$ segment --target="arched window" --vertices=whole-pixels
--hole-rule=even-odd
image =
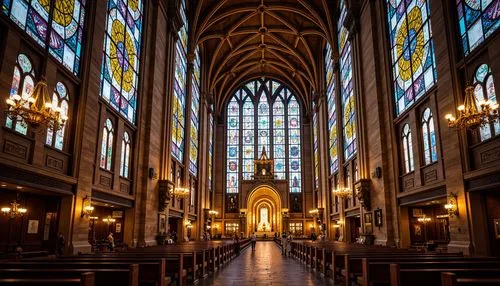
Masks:
[[[16,63],[14,70],[11,89],[10,94],[11,97],[18,95],[24,98],[28,98],[33,91],[34,87],[35,75],[34,68],[31,62],[28,57],[24,54],[19,54],[17,58]],[[13,129],[18,132],[24,135],[27,135],[28,125],[20,118],[16,118],[6,117],[6,127]]]
[[[387,8],[387,16],[389,31],[392,60],[393,80],[393,89],[395,101],[395,109],[398,116],[410,107],[436,83],[437,76],[431,28],[429,0],[418,0],[402,1],[386,0]]]
[[[114,136],[114,127],[112,121],[108,118],[105,122],[103,128],[101,146],[101,150],[100,167],[106,170],[111,171],[112,165],[113,150]]]
[[[260,156],[263,147],[265,147],[267,155],[274,159],[274,174],[277,179],[290,180],[290,192],[302,192],[301,161],[301,117],[300,106],[295,96],[287,87],[276,81],[270,80],[258,79],[251,81],[236,91],[227,106],[227,150],[226,185],[228,193],[238,193],[240,173],[243,180],[252,180],[254,173],[254,160]],[[240,147],[239,137],[243,140]]]
[[[488,100],[492,102],[497,102],[495,87],[491,68],[487,64],[483,64],[478,67],[474,76],[474,91],[476,100],[476,104],[480,109],[479,102]],[[487,139],[491,138],[500,134],[500,122],[494,122],[480,128],[480,140],[483,141]]]
[[[495,1],[457,0],[457,9],[459,24],[459,30],[461,37],[464,54],[468,54],[472,51],[494,32],[500,27],[500,17],[498,16],[499,2]]]
[[[124,132],[122,140],[121,152],[120,171],[120,176],[127,178],[129,177],[129,166],[130,158],[131,140],[129,135],[128,132]]]
[[[192,77],[191,92],[191,109],[190,146],[190,160],[189,169],[191,173],[195,176],[197,176],[198,169],[199,139],[199,115],[200,93],[200,77],[201,73],[200,60],[199,50],[197,48],[195,51],[194,66],[194,72]]]
[[[53,95],[52,102],[52,106],[61,108],[60,114],[68,116],[69,101],[69,97],[67,89],[63,83],[57,82]],[[59,130],[55,132],[52,128],[47,128],[46,144],[55,148],[59,150],[63,150],[66,125]]]
[[[134,124],[136,119],[137,101],[141,45],[143,1],[139,0],[108,0],[106,27],[103,56],[103,63],[101,73],[101,96],[106,101],[117,111],[129,121]]]
[[[227,121],[227,167],[226,181],[227,179],[227,193],[238,193],[239,181],[239,163],[240,153],[239,149],[240,129],[240,106],[241,90],[234,95],[228,106]],[[251,151],[253,152],[253,148]]]
[[[76,76],[79,72],[85,16],[85,1],[79,0],[59,0],[55,1],[41,0],[4,0],[2,4],[3,13],[9,16],[11,20],[15,23],[22,29],[40,45],[44,48],[48,45],[50,54]],[[50,10],[53,13],[49,16]],[[48,23],[51,23],[50,30]]]
[[[412,145],[411,130],[409,125],[405,124],[403,127],[402,136],[402,141],[404,164],[404,172],[407,173],[414,171],[414,162]]]
[[[349,31],[342,25],[347,15],[347,10],[343,1],[340,1],[340,15],[338,23],[339,52],[340,54],[340,78],[341,80],[340,93],[342,105],[343,133],[344,153],[345,161],[351,159],[357,151],[356,136],[356,115],[354,91],[352,56],[352,47],[348,37]]]
[[[326,65],[327,98],[328,104],[328,118],[329,140],[329,148],[330,174],[335,173],[338,169],[338,138],[337,134],[336,109],[335,82],[334,71],[333,69],[334,65],[331,45],[327,44],[326,49],[326,55],[325,59]]]
[[[427,165],[437,161],[438,158],[437,153],[437,146],[434,125],[433,120],[433,116],[430,108],[426,108],[423,113],[421,122],[422,126],[422,131],[424,151],[424,156],[425,164]]]
[[[171,152],[172,156],[180,162],[183,162],[184,156],[184,136],[186,120],[185,118],[186,110],[186,95],[187,73],[187,62],[188,26],[186,11],[185,0],[181,1],[180,13],[184,24],[180,29],[178,33],[179,38],[176,42],[175,57],[175,70],[174,89],[172,123],[172,148]]]

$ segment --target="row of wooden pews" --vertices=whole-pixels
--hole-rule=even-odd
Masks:
[[[292,256],[299,260],[323,275],[335,281],[342,281],[346,286],[359,285],[365,286],[380,285],[403,286],[422,285],[423,281],[426,286],[437,285],[441,286],[460,285],[478,285],[496,283],[500,286],[500,260],[493,257],[467,257],[460,253],[424,253],[409,249],[400,249],[378,246],[369,246],[354,244],[348,244],[340,242],[326,242],[294,241],[292,245]]]
[[[172,284],[179,285],[195,284],[201,279],[207,277],[209,272],[214,272],[235,257],[235,243],[231,241],[194,241],[171,245],[129,249],[125,252],[113,252],[93,254],[83,254],[49,259],[45,258],[26,259],[16,262],[8,262],[0,263],[0,285],[30,285],[104,285],[125,285],[129,286],[148,285],[163,286]],[[240,249],[244,249],[250,244],[250,240],[240,240]]]

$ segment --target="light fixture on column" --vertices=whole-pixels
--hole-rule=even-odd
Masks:
[[[431,221],[433,220],[429,217],[426,217],[425,215],[421,217],[420,217],[417,219],[419,223],[420,222],[426,224]]]
[[[94,210],[94,206],[92,206],[91,197],[85,196],[82,201],[82,209],[81,216],[82,218],[85,217],[87,218],[92,215],[92,214]]]
[[[115,219],[110,216],[109,216],[105,218],[104,217],[102,221],[105,223],[109,224],[108,225],[113,223],[116,222],[116,219]]]
[[[209,215],[213,218],[217,216],[218,215],[218,211],[214,210],[209,210]]]
[[[447,210],[449,217],[458,216],[458,212],[457,195],[453,193],[449,193],[448,196],[447,202],[444,206],[444,208]]]
[[[314,217],[317,217],[319,215],[319,211],[316,207],[316,209],[313,209],[309,211],[309,214]]]
[[[180,199],[185,199],[189,198],[190,193],[190,189],[189,188],[181,187],[174,187],[171,194]]]
[[[63,128],[68,118],[61,107],[54,105],[50,96],[47,90],[47,84],[43,78],[35,86],[32,93],[28,95],[18,95],[18,94],[10,96],[6,101],[8,106],[6,113],[11,119],[19,118],[28,124],[34,127],[41,125],[45,125],[55,131],[59,130]]]
[[[337,196],[342,199],[346,199],[352,196],[352,191],[348,188],[337,188],[332,191],[335,196]]]
[[[185,226],[189,229],[193,227],[190,220],[186,220],[184,224],[185,224]]]

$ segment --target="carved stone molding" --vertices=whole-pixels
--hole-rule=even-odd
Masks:
[[[355,188],[357,197],[361,205],[365,210],[369,211],[371,208],[371,203],[370,188],[371,180],[367,179],[361,179],[355,183]]]
[[[159,200],[158,211],[161,212],[165,211],[165,209],[169,206],[171,199],[171,191],[174,187],[174,183],[172,181],[168,180],[159,180],[158,192]]]

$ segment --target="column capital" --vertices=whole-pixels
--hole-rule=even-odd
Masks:
[[[180,9],[181,5],[180,0],[166,0],[168,4],[167,15],[167,27],[169,32],[173,35],[176,40],[178,39],[178,35],[177,35],[179,31],[184,24],[182,20],[182,15],[181,17]]]

